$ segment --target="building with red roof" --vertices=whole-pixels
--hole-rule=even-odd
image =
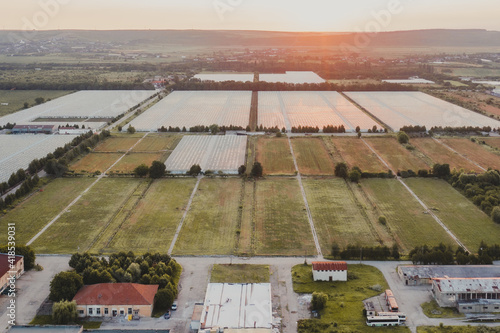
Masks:
[[[312,266],[313,276],[314,281],[347,281],[347,263],[343,261],[326,261],[322,262],[316,261],[312,262]]]
[[[154,298],[158,290],[159,285],[147,285],[132,283],[100,283],[102,284],[86,285],[80,289],[73,299],[77,304],[78,317],[112,317],[130,315],[137,317],[151,317],[154,303]]]
[[[0,253],[0,292],[3,292],[9,285],[12,282],[19,278],[24,272],[24,257],[20,255],[10,256],[4,253]]]

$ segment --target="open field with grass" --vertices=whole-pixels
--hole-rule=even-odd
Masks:
[[[176,255],[224,255],[232,254],[234,250],[236,242],[236,236],[238,221],[238,210],[242,184],[242,180],[237,178],[215,179],[205,179],[201,181],[198,189],[186,218],[173,252]]]
[[[257,142],[256,155],[256,160],[262,164],[264,174],[269,175],[290,175],[295,173],[295,169],[289,145],[287,138],[263,137],[260,137]]]
[[[343,137],[331,137],[333,138],[328,138],[334,145],[340,155],[350,168],[357,166],[363,171],[368,172],[387,172],[387,167],[381,163],[381,162],[377,157],[360,139]]]
[[[160,161],[164,162],[166,158],[166,153],[129,153],[113,167],[110,171],[117,173],[132,173],[135,168],[141,164],[144,164],[151,167],[152,162],[156,160],[156,161]]]
[[[0,218],[0,226],[3,230],[7,230],[8,223],[16,223],[16,240],[21,244],[25,244],[48,223],[55,217],[83,191],[87,187],[95,180],[91,178],[71,178],[63,179],[59,178],[52,181],[41,189],[44,190],[34,194],[5,215]],[[7,244],[7,232],[1,232],[0,244]]]
[[[70,253],[88,250],[101,231],[113,218],[143,180],[135,179],[106,178],[101,180],[64,214],[39,237],[32,245],[37,253]]]
[[[363,314],[363,300],[380,294],[382,290],[388,289],[388,285],[382,273],[374,267],[360,264],[348,265],[348,269],[350,277],[346,282],[337,281],[333,282],[314,282],[312,276],[312,267],[309,265],[297,265],[292,268],[292,274],[293,288],[295,292],[300,294],[305,293],[321,292],[327,294],[329,297],[325,308],[320,311],[321,319],[313,319],[301,320],[298,325],[298,333],[341,331],[356,332],[386,332],[389,330],[392,332],[409,332],[408,327],[393,327],[367,328],[366,323],[366,318]]]
[[[298,167],[301,174],[310,175],[334,175],[334,166],[332,161],[329,156],[329,155],[321,138],[293,138],[291,141],[297,161]]]
[[[237,264],[217,264],[213,266],[211,273],[210,283],[270,283],[270,271],[268,265],[259,265]]]
[[[461,138],[444,138],[440,140],[459,153],[465,156],[471,160],[477,163],[485,169],[492,168],[496,169],[500,164],[500,156],[488,150],[484,147],[476,143],[471,142],[469,139]]]
[[[154,152],[168,150],[173,150],[182,138],[182,135],[174,135],[154,134],[150,134],[143,139],[131,152]]]
[[[240,232],[238,237],[237,252],[242,255],[254,254],[255,230],[255,221],[254,217],[255,209],[254,201],[255,203],[256,182],[252,180],[250,181],[244,181],[241,200],[241,222],[239,228]]]
[[[416,172],[420,169],[429,169],[430,166],[425,163],[424,160],[418,157],[414,154],[398,143],[396,139],[388,138],[369,138],[365,140],[396,172],[399,170],[413,170]]]
[[[107,253],[132,250],[137,253],[141,253],[154,250],[166,253],[174,236],[177,227],[183,214],[196,181],[193,177],[183,179],[165,179],[155,180],[146,191],[137,193],[137,197],[125,218],[110,226],[106,232],[96,244],[95,249]]]
[[[78,160],[70,166],[70,170],[72,170],[78,173],[82,172],[93,173],[97,171],[103,172],[106,170],[124,154],[121,153],[89,153]]]
[[[31,106],[36,105],[35,99],[42,96],[45,100],[54,99],[63,96],[72,92],[73,91],[55,90],[57,91],[49,90],[0,90],[0,103],[8,103],[8,105],[0,105],[0,117],[20,110],[24,108],[24,103],[27,102]]]
[[[436,179],[430,179],[410,178],[405,181],[410,187],[420,198],[465,245],[472,253],[476,252],[482,240],[489,244],[496,244],[500,238],[500,225],[494,223],[491,219],[464,196],[457,191],[445,181]]]
[[[413,138],[410,140],[410,144],[414,145],[418,150],[427,156],[431,160],[433,164],[445,164],[445,163],[450,165],[450,169],[454,169],[458,170],[463,169],[469,171],[482,172],[481,169],[458,154],[450,150],[438,142],[431,138]]]
[[[297,180],[293,178],[282,178],[284,179],[261,180],[257,181],[257,187],[254,218],[255,218],[255,230],[256,234],[255,251],[256,255],[315,255],[316,253],[312,235],[308,221],[304,203]]]
[[[494,148],[498,149],[500,152],[500,138],[480,138],[480,140],[484,140],[486,143],[487,144]]]
[[[122,152],[126,151],[132,147],[140,139],[137,137],[131,137],[119,136],[115,137],[113,136],[108,138],[97,146],[94,150],[96,152],[116,152],[120,151]]]
[[[425,315],[430,318],[450,318],[465,317],[464,313],[459,313],[456,307],[452,308],[450,308],[440,307],[434,299],[430,301],[422,304],[421,305],[422,309]]]
[[[331,252],[332,244],[336,243],[341,248],[351,245],[374,246],[384,243],[390,247],[392,244],[392,239],[382,227],[374,225],[375,221],[371,221],[365,211],[367,204],[359,202],[357,198],[343,179],[330,179],[326,180],[306,179],[303,182],[311,212],[319,238],[323,253],[327,254]],[[380,231],[381,237],[378,236]]]
[[[394,238],[403,250],[402,252],[408,253],[414,247],[426,244],[430,246],[438,245],[440,243],[455,245],[453,241],[440,225],[428,214],[424,210],[424,209],[399,181],[392,179],[388,180],[384,179],[368,179],[361,181],[362,187],[372,205],[372,209],[376,210],[379,215],[384,215],[387,219],[387,227],[388,231]]]
[[[417,333],[498,333],[500,330],[498,327],[474,326],[444,326],[443,327],[435,326],[423,326],[417,327]]]

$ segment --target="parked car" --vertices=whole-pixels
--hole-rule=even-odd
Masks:
[[[171,314],[170,311],[167,311],[164,315],[164,319],[170,319],[171,318]]]
[[[176,309],[177,311],[177,304],[178,303],[174,302],[171,307],[171,310],[175,311]]]

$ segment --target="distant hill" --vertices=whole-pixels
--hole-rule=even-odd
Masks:
[[[118,43],[129,46],[154,45],[183,45],[223,47],[227,46],[250,47],[299,47],[306,46],[310,47],[339,46],[343,43],[354,44],[363,37],[356,33],[311,33],[256,31],[171,30],[94,31],[74,30],[61,30],[59,31],[43,31],[33,32],[11,31],[0,31],[0,44],[9,43],[24,40],[42,41],[56,38],[74,42],[75,44],[93,42]],[[446,30],[424,30],[389,32],[385,32],[369,35],[371,47],[495,47],[500,46],[500,32],[483,30]]]

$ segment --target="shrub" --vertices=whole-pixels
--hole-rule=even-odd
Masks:
[[[320,292],[313,292],[312,296],[311,305],[311,309],[315,311],[319,311],[325,308],[328,298],[329,297],[325,294]]]
[[[499,223],[500,225],[500,206],[495,206],[497,207],[494,207],[491,213],[491,217],[495,223]]]
[[[401,131],[397,133],[397,139],[400,144],[407,144],[409,141],[409,137],[405,132]]]
[[[387,224],[387,220],[385,216],[379,216],[378,221],[380,224],[385,225]]]

